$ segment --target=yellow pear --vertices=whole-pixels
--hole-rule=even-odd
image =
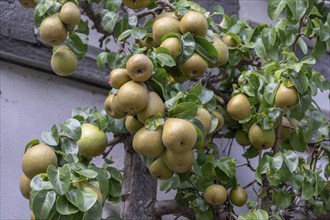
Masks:
[[[235,133],[235,138],[236,142],[242,146],[246,146],[251,145],[250,141],[249,140],[248,133],[242,130],[237,130]]]
[[[152,31],[154,42],[158,45],[162,44],[161,43],[161,38],[167,34],[170,33],[180,33],[179,23],[181,23],[178,20],[170,17],[162,17],[153,23],[152,27]]]
[[[231,47],[235,47],[237,44],[237,42],[232,38],[233,37],[227,34],[224,34],[222,38],[222,40],[227,46]]]
[[[63,23],[72,26],[70,27],[74,27],[80,23],[80,13],[79,9],[75,3],[71,2],[66,2],[61,8],[60,12],[59,17]]]
[[[153,66],[152,62],[146,55],[142,54],[134,54],[133,56],[128,59],[126,66],[127,72],[130,78],[135,81],[138,82],[143,82],[147,80],[152,76],[153,70]]]
[[[67,37],[67,30],[65,26],[62,22],[59,17],[59,13],[57,13],[45,18],[41,23],[39,31],[41,40],[47,44],[53,46],[59,45],[65,41]]]
[[[122,0],[123,4],[125,4],[128,8],[133,9],[140,9],[144,8],[149,4],[150,0]]]
[[[137,42],[139,46],[139,47],[143,48],[141,47],[146,47],[148,49],[156,48],[157,46],[152,37],[148,36],[143,39],[142,40],[138,39],[137,38]]]
[[[125,83],[131,80],[131,79],[128,74],[127,70],[122,68],[117,68],[112,70],[109,75],[108,80],[109,85],[113,88],[118,89]]]
[[[160,47],[163,47],[169,50],[170,54],[175,61],[177,57],[181,52],[181,44],[179,39],[175,37],[172,37],[165,40],[161,43]]]
[[[140,112],[137,113],[137,117],[139,121],[143,123],[149,118],[153,116],[157,113],[160,113],[164,118],[165,114],[165,109],[164,104],[162,100],[157,93],[156,93],[152,91],[148,93],[148,103],[145,109]]]
[[[31,180],[33,177],[41,173],[45,173],[46,172],[49,165],[53,165],[57,166],[57,161],[58,163],[57,157],[53,149],[48,146],[44,144],[38,144],[28,149],[22,159],[22,169],[25,176]]]
[[[237,121],[240,121],[247,118],[250,114],[250,108],[251,106],[249,101],[247,97],[243,94],[238,94],[231,98],[227,106],[227,111],[232,118]]]
[[[169,169],[176,173],[184,173],[190,170],[192,167],[194,160],[194,154],[192,150],[188,150],[180,153],[172,151],[168,149],[166,149],[163,155],[163,159],[165,163]]]
[[[261,150],[269,148],[273,146],[275,142],[276,138],[276,137],[274,129],[268,130],[264,130],[256,123],[254,123],[250,128],[248,134],[249,140],[252,145],[257,148]]]
[[[165,122],[163,126],[163,131],[162,140],[165,146],[172,151],[177,152],[182,152],[187,151],[192,149],[195,144],[197,140],[197,133],[195,128],[193,124],[192,124],[186,120],[177,118],[170,118],[165,121]]]
[[[205,130],[205,133],[208,134],[211,128],[212,123],[212,119],[210,113],[204,108],[200,108],[198,111],[196,116],[194,117],[201,122]]]
[[[208,28],[208,23],[206,18],[202,13],[194,11],[189,11],[183,16],[180,22],[180,30],[182,34],[189,32],[193,35],[196,36],[205,36],[207,32]]]
[[[213,63],[209,61],[208,64],[209,68],[215,68],[220,66],[226,63],[228,59],[229,53],[228,49],[225,43],[216,35],[214,35],[213,40],[213,45],[216,50],[218,54],[217,61],[214,63]]]
[[[194,53],[188,60],[179,66],[180,70],[181,71],[183,75],[188,76],[192,78],[197,78],[202,76],[206,71],[208,67],[208,65],[206,61],[199,55],[196,53]]]
[[[70,48],[64,45],[58,48],[53,54],[51,60],[51,66],[53,70],[57,75],[64,76],[70,76],[76,70],[78,63],[76,55],[73,52]]]
[[[163,131],[162,127],[158,127],[155,131],[150,131],[148,130],[144,127],[142,127],[134,136],[132,144],[133,145],[133,149],[138,153],[151,158],[154,158],[160,155],[164,148],[164,146],[162,142],[162,131]]]
[[[20,191],[24,198],[29,199],[30,195],[31,188],[30,185],[31,180],[27,177],[23,173],[20,178],[19,185]]]
[[[154,22],[161,18],[166,17],[168,17],[178,20],[180,19],[176,16],[175,12],[164,12],[160,14],[154,19],[153,23]]]
[[[142,123],[137,119],[133,116],[127,116],[125,122],[125,126],[128,131],[132,134],[134,134],[144,126],[144,124]]]
[[[158,158],[151,163],[149,167],[149,171],[152,175],[153,176],[159,179],[164,180],[170,179],[173,175],[173,171],[172,171],[168,168],[163,160],[162,156],[159,156]]]
[[[20,3],[23,7],[28,8],[35,8],[36,4],[37,3],[33,0],[19,0]]]
[[[275,100],[275,105],[283,109],[293,109],[298,103],[298,93],[295,87],[294,86],[288,87],[290,88],[286,87],[282,82],[276,93]]]
[[[230,202],[236,206],[240,207],[244,205],[247,202],[248,196],[246,192],[243,188],[238,186],[238,187],[231,189],[229,196]]]
[[[212,111],[212,115],[213,114],[217,117],[218,121],[217,125],[215,129],[215,131],[216,131],[220,130],[223,126],[225,121],[224,122],[224,117],[222,115],[219,111]]]
[[[116,95],[114,94],[110,94],[105,100],[104,104],[104,108],[109,116],[113,117],[111,118],[119,119],[123,118],[125,115],[125,113],[121,110],[119,108],[116,104],[114,100],[116,100]]]
[[[227,197],[227,192],[225,188],[221,185],[217,184],[214,184],[207,187],[204,192],[204,198],[207,203],[214,205],[221,205],[226,201]]]

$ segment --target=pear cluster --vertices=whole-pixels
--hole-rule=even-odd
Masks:
[[[172,57],[176,62],[178,67],[175,74],[172,74],[174,79],[179,82],[182,82],[190,78],[197,78],[202,76],[208,68],[216,68],[226,63],[228,59],[228,49],[225,43],[216,35],[213,36],[213,44],[218,54],[217,61],[213,63],[207,60],[195,51],[185,62],[179,63],[178,57],[182,52],[182,44],[179,38],[175,36],[164,39],[164,36],[171,33],[177,34],[179,36],[189,32],[194,36],[199,36],[204,37],[207,33],[209,25],[205,16],[200,12],[190,10],[180,18],[172,12],[167,12],[156,17],[152,26],[152,37],[146,37],[145,39],[137,41],[140,47],[147,47],[148,49],[160,47],[167,49]]]
[[[67,39],[68,33],[68,27],[75,28],[80,22],[80,13],[79,9],[75,3],[71,2],[67,2],[62,5],[60,11],[56,13],[45,18],[40,25],[39,32],[41,40],[45,43],[51,46],[59,46],[53,53],[51,60],[51,66],[53,70],[57,75],[64,76],[68,76],[72,74],[76,70],[77,66],[77,58],[73,51],[68,47],[64,45],[60,45]]]

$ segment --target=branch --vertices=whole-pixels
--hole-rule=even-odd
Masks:
[[[302,35],[301,30],[303,26],[304,20],[304,16],[300,19],[299,24],[298,31],[295,37],[295,39],[291,47],[291,50],[294,52],[296,49],[296,45],[299,39]]]
[[[109,141],[108,142],[108,148],[104,151],[103,155],[102,153],[103,158],[106,158],[108,155],[116,145],[122,142],[123,142],[123,138],[121,137],[116,137],[114,138]]]
[[[98,14],[94,12],[93,8],[92,10],[92,5],[86,1],[79,1],[80,6],[89,18],[89,19],[93,21],[94,25],[93,27],[100,33],[105,35],[109,35],[109,33],[107,33],[101,24],[102,19],[101,15]]]
[[[179,205],[176,200],[164,200],[162,201],[156,201],[154,204],[153,212],[155,215],[160,217],[164,215],[175,214],[181,214],[189,219],[195,219],[195,216],[193,210],[190,208],[186,208]]]

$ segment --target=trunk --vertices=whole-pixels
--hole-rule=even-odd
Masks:
[[[135,152],[132,147],[130,139],[125,145],[124,165],[124,169],[122,195],[121,215],[123,219],[136,220],[145,220],[152,219],[154,213],[148,212],[148,211],[153,204],[156,199],[157,189],[157,180],[151,176],[148,169],[145,165],[141,159],[140,155]]]

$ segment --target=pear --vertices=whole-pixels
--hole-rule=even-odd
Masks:
[[[188,60],[179,66],[180,70],[181,71],[183,75],[188,76],[192,78],[197,78],[202,76],[206,71],[208,67],[208,65],[206,61],[199,55],[196,53],[194,53]]]
[[[212,111],[212,115],[213,114],[217,117],[218,121],[217,125],[215,129],[215,131],[216,131],[220,130],[223,126],[225,121],[224,122],[224,117],[222,115],[219,111]]]
[[[247,201],[248,197],[247,193],[243,188],[238,186],[238,187],[232,189],[230,192],[229,196],[230,202],[236,206],[240,207],[244,205]]]
[[[20,178],[19,185],[20,191],[24,198],[29,199],[30,195],[31,188],[30,185],[31,180],[27,177],[23,173]]]
[[[282,82],[276,93],[275,100],[275,105],[283,109],[293,109],[298,103],[298,94],[296,89],[294,86],[288,87],[290,88],[286,87]]]
[[[81,136],[79,140],[77,142],[79,153],[83,156],[87,158],[91,158],[99,155],[103,153],[107,146],[108,142],[108,140],[106,134],[96,126],[92,124],[86,123],[82,125],[81,126]]]
[[[163,160],[162,156],[159,156],[158,158],[151,163],[149,167],[149,171],[152,175],[153,176],[159,179],[164,180],[170,179],[173,175],[175,173],[168,168]]]
[[[163,155],[163,159],[165,163],[169,169],[176,173],[184,173],[188,171],[192,168],[194,161],[194,154],[192,150],[188,150],[180,153],[172,151],[168,149],[166,149]]]
[[[238,94],[231,98],[227,106],[227,111],[232,118],[237,121],[240,121],[247,118],[250,114],[250,108],[251,106],[249,101],[247,97],[243,94]]]
[[[73,52],[70,48],[64,45],[61,45],[53,54],[51,60],[51,66],[53,70],[57,75],[62,76],[70,76],[76,70],[78,63],[76,55]]]
[[[136,54],[134,55],[128,59],[126,66],[127,71],[130,78],[135,81],[138,82],[143,82],[147,80],[152,76],[153,70],[153,66],[152,62],[146,55],[142,54]]]
[[[140,9],[144,8],[149,4],[150,0],[122,0],[123,4],[125,4],[128,8],[133,9]]]
[[[248,134],[249,140],[252,145],[257,148],[261,150],[269,148],[273,146],[275,142],[276,137],[274,129],[268,130],[264,130],[256,123],[254,123],[250,128]]]
[[[59,13],[55,13],[55,14],[45,18],[42,22],[39,29],[40,37],[42,41],[49,45],[54,46],[58,45],[62,43],[66,40],[68,32],[65,26],[62,22],[59,17]]]
[[[204,108],[200,108],[198,111],[196,116],[194,117],[201,122],[205,130],[205,133],[208,134],[211,128],[212,123],[212,119],[210,113]]]
[[[286,117],[282,117],[282,121],[281,134],[281,140],[285,140],[289,138],[291,134],[291,125],[289,121]]]
[[[182,152],[187,151],[192,149],[195,144],[197,140],[197,133],[195,127],[191,123],[186,120],[177,118],[170,118],[165,121],[165,122],[163,126],[163,131],[162,140],[165,146],[172,151],[177,152]]]
[[[133,116],[127,116],[125,121],[125,125],[126,129],[130,132],[128,133],[134,134],[144,126],[144,124],[142,123],[137,119]]]
[[[70,27],[74,27],[80,23],[80,13],[79,9],[75,3],[71,2],[66,2],[61,8],[60,12],[59,17],[63,23],[72,26]]]
[[[121,109],[129,115],[134,115],[139,112],[143,110],[148,104],[148,92],[146,87],[144,83],[141,83],[133,81],[129,81],[122,85],[119,90],[117,95],[118,105],[120,109]]]
[[[33,177],[41,173],[45,173],[46,172],[49,165],[53,165],[57,166],[58,161],[55,152],[48,146],[44,144],[38,144],[28,149],[26,153],[24,155],[22,159],[22,169],[24,174],[27,178],[31,180]]]
[[[242,146],[246,146],[251,145],[250,141],[249,140],[248,133],[242,130],[237,130],[235,133],[235,138],[236,142]]]
[[[176,59],[181,52],[181,44],[179,39],[175,37],[172,37],[165,40],[161,43],[160,47],[163,47],[169,50],[170,54],[175,61]]]
[[[160,14],[154,19],[153,23],[154,22],[157,21],[159,19],[164,17],[168,17],[178,20],[180,19],[176,16],[175,12],[165,12]]]
[[[155,131],[150,131],[148,130],[144,127],[142,127],[134,136],[132,144],[135,151],[140,154],[151,158],[155,158],[160,155],[164,148],[164,146],[162,142],[162,131],[163,131],[162,127],[158,127]]]
[[[227,34],[224,34],[222,38],[222,40],[227,46],[231,47],[235,47],[237,44],[237,42],[232,38],[233,37]]]
[[[118,69],[113,69],[110,73],[108,78],[108,82],[111,87],[115,89],[119,89],[123,84],[131,80],[131,79],[128,74],[127,70],[122,68],[116,68]]]
[[[114,94],[110,94],[106,99],[104,103],[104,108],[109,116],[113,117],[111,118],[119,119],[123,118],[125,115],[125,113],[118,107],[118,103],[117,106],[115,102],[116,100],[116,95]]]
[[[161,43],[161,38],[165,36],[166,34],[171,33],[180,33],[179,23],[181,23],[178,20],[170,17],[162,17],[153,23],[152,27],[152,31],[154,42],[158,45],[162,44]]]
[[[156,93],[152,91],[148,93],[148,103],[145,109],[140,112],[137,113],[137,117],[139,121],[143,123],[149,118],[153,116],[157,113],[160,113],[164,118],[165,114],[165,109],[164,104],[162,100],[157,93]]]
[[[214,63],[213,63],[209,61],[208,64],[209,68],[215,68],[220,66],[224,64],[228,61],[229,52],[227,47],[225,43],[216,35],[214,35],[213,40],[214,40],[213,43],[212,43],[218,54],[217,61]]]
[[[189,32],[193,35],[196,36],[205,36],[207,32],[208,28],[208,23],[206,18],[202,13],[194,11],[189,11],[183,16],[180,22],[180,30],[182,34]]]
[[[212,184],[205,189],[204,194],[204,198],[207,203],[214,205],[222,205],[227,199],[227,192],[225,188],[221,185],[217,184]]]
[[[35,8],[36,4],[37,3],[33,0],[19,0],[20,4],[25,8]]]

